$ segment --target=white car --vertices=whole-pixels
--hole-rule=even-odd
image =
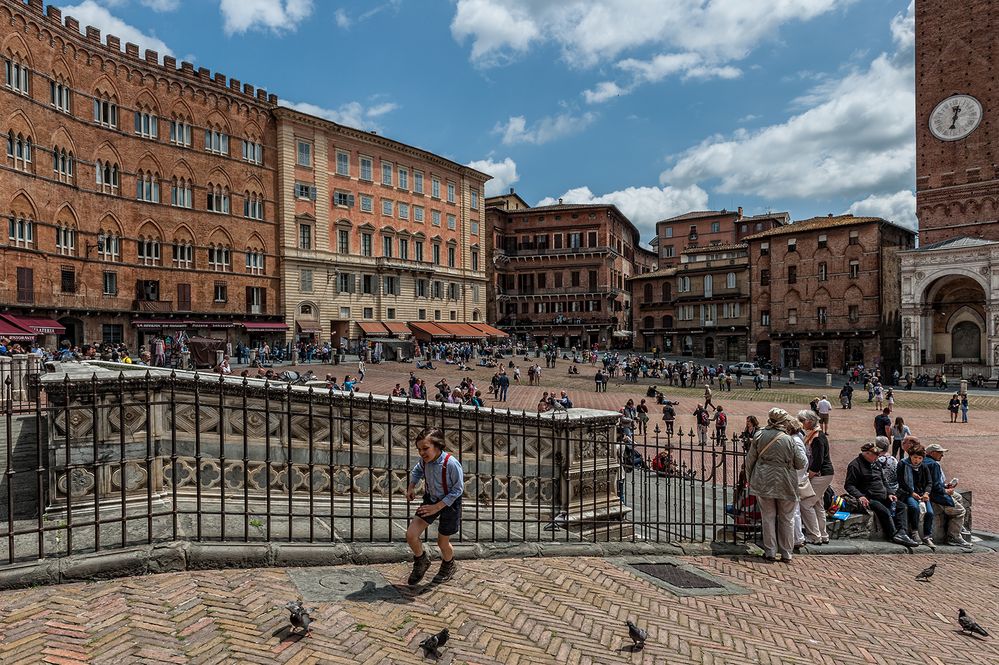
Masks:
[[[740,362],[728,366],[728,371],[733,374],[741,371],[742,374],[751,376],[761,371],[758,365],[752,362]]]

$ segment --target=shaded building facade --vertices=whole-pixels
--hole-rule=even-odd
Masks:
[[[246,341],[283,333],[280,315],[278,233],[275,182],[275,126],[271,113],[277,97],[236,80],[149,50],[140,55],[139,48],[87,25],[82,35],[78,22],[51,5],[7,1],[0,4],[0,50],[5,66],[5,85],[0,89],[7,154],[0,192],[7,219],[7,233],[0,245],[3,308],[10,316],[49,321],[39,342],[50,347],[63,338],[73,343],[124,342],[135,348],[150,337],[200,333]]]
[[[901,282],[898,254],[913,247],[915,233],[879,218],[845,215],[813,218],[745,237],[750,252],[751,350],[757,358],[790,369],[797,368],[838,373],[857,363],[890,371],[899,368],[901,327],[899,307]]]
[[[644,266],[650,267],[651,253],[639,247],[639,231],[615,206],[598,204],[566,204],[514,209],[503,205],[501,198],[487,201],[488,233],[495,245],[491,268],[494,280],[497,326],[522,341],[537,343],[555,343],[568,347],[632,347],[632,331],[627,328],[631,319],[631,298],[627,280]]]

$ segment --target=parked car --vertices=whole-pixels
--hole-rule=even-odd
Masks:
[[[742,374],[751,376],[761,371],[759,366],[755,363],[751,362],[740,362],[729,365],[728,370],[731,373],[735,373],[741,371]]]

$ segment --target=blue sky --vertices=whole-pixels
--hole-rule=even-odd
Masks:
[[[371,129],[494,174],[490,194],[513,186],[531,205],[555,200],[616,203],[642,230],[645,243],[652,237],[655,220],[697,209],[744,208],[747,214],[787,209],[795,220],[830,213],[874,214],[914,227],[914,110],[911,0],[393,0],[362,2],[327,0],[88,0],[61,5],[65,13],[123,38],[268,89],[288,104],[345,124]]]

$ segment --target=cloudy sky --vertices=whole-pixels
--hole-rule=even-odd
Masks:
[[[911,0],[368,0],[87,0],[62,6],[64,13],[123,38],[268,89],[290,106],[349,125],[375,130],[493,174],[488,194],[514,188],[532,205],[560,198],[574,202],[613,202],[639,226],[647,243],[657,220],[691,210],[745,207],[747,214],[786,209],[796,219],[831,213],[875,214],[914,228],[914,171],[913,10]]]

